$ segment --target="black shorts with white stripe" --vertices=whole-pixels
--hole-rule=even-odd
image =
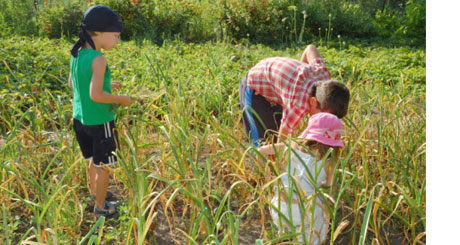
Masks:
[[[78,143],[85,159],[88,159],[92,157],[96,166],[108,165],[112,165],[116,163],[117,159],[114,153],[119,148],[118,139],[118,134],[113,121],[98,125],[84,125],[78,120],[74,118],[73,121],[73,128],[75,132]]]

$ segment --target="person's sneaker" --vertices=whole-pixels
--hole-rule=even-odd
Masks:
[[[95,206],[95,196],[90,196],[90,199],[88,203],[88,206],[93,207]],[[111,191],[107,191],[105,201],[106,199],[106,201],[111,199],[113,197],[113,193]]]
[[[100,216],[104,216],[107,218],[113,217],[116,213],[117,215],[117,210],[116,203],[114,202],[105,201],[103,209],[97,209],[95,205],[93,211],[93,212],[96,216],[98,219]]]

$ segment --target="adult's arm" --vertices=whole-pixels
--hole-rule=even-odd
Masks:
[[[310,45],[307,46],[302,55],[300,61],[305,62],[303,63],[311,64],[312,61],[318,58],[322,58],[321,57],[319,53],[319,52],[315,46],[310,44]]]

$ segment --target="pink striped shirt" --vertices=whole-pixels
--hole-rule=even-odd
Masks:
[[[309,64],[291,58],[281,57],[274,57],[265,59],[261,61],[249,71],[247,79],[247,87],[255,91],[255,93],[261,95],[270,102],[283,106],[283,112],[281,126],[284,126],[288,132],[292,132],[299,123],[305,114],[309,111],[308,100],[310,96],[312,86],[318,81],[330,79],[330,74],[321,58],[315,59]]]

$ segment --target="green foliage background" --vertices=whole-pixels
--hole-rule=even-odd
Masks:
[[[143,0],[27,0],[16,2],[8,0],[0,0],[0,32],[4,35],[28,35],[54,37],[74,37],[79,31],[78,27],[83,11],[90,6],[96,4],[104,4],[118,12],[124,21],[123,39],[148,38],[159,45],[166,38],[177,38],[188,41],[197,41],[220,40],[225,37],[235,40],[248,39],[253,42],[269,44],[304,41],[315,37],[334,38],[338,36],[354,38],[388,39],[405,44],[423,46],[426,40],[425,21],[426,4],[424,0],[350,0],[346,1],[338,0],[278,0],[274,1],[260,0],[185,0],[181,1]]]

